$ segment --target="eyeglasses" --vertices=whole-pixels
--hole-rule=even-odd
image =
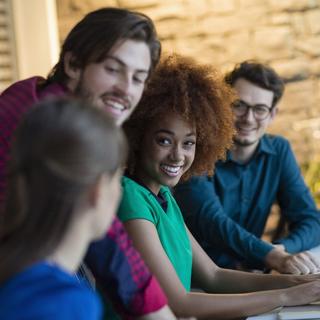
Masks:
[[[253,113],[255,119],[259,121],[264,120],[267,118],[270,113],[272,109],[272,107],[270,108],[265,105],[261,105],[259,104],[252,106],[248,105],[248,104],[241,100],[237,100],[237,101],[233,103],[233,110],[235,115],[239,117],[245,116],[248,112],[250,108],[251,109]]]

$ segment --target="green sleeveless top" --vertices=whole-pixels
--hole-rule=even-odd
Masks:
[[[161,187],[160,192],[162,196],[167,202],[167,209],[165,212],[152,192],[128,177],[123,177],[122,181],[123,191],[123,197],[119,208],[118,215],[123,222],[134,219],[145,219],[153,223],[157,230],[159,237],[161,243],[178,276],[186,290],[190,292],[192,265],[192,251],[189,238],[187,232],[181,212],[168,187]]]

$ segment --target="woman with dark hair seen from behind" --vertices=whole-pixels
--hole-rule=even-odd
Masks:
[[[233,319],[266,312],[276,307],[306,304],[320,299],[320,281],[314,281],[320,276],[312,275],[301,276],[256,274],[219,268],[206,254],[185,226],[181,212],[170,191],[179,181],[193,176],[207,173],[212,175],[215,162],[225,156],[226,149],[231,145],[234,131],[231,105],[235,98],[231,89],[211,66],[199,65],[192,60],[179,56],[171,56],[162,61],[151,78],[142,100],[124,127],[128,138],[130,150],[128,162],[129,173],[122,179],[123,195],[119,210],[119,215],[135,245],[152,271],[157,277],[168,298],[170,307],[177,316],[194,316],[199,319]],[[191,277],[195,286],[202,289],[203,293],[191,291]]]
[[[91,241],[102,237],[112,221],[121,194],[119,180],[126,152],[126,143],[121,131],[105,113],[87,103],[68,99],[58,99],[41,102],[26,115],[16,132],[9,164],[9,177],[5,207],[0,224],[0,316],[2,320],[11,319],[100,319],[101,314],[100,302],[93,290],[76,278],[75,274]]]

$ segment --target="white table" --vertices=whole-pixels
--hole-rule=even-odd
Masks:
[[[307,251],[311,253],[320,259],[320,245],[312,249],[311,249]]]
[[[279,320],[279,319],[289,320],[316,319],[320,319],[320,306],[319,304],[315,304],[313,305],[300,306],[292,307],[287,307],[279,308],[273,312],[268,313],[255,316],[247,318],[247,320]]]
[[[277,320],[277,313],[268,313],[264,314],[250,317],[247,318],[247,320]]]
[[[273,312],[271,312],[255,316],[249,317],[248,316],[247,320],[278,320],[278,313],[280,310],[281,309],[283,311],[290,311],[295,309],[283,307],[285,308],[280,308],[278,309]],[[319,258],[320,260],[320,245],[308,251]],[[319,307],[319,312],[320,310],[320,305],[318,305],[317,308]]]

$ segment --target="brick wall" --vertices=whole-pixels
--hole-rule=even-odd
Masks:
[[[270,131],[284,135],[291,141],[300,163],[314,161],[320,153],[320,0],[172,0],[113,0],[57,0],[60,38],[62,40],[71,27],[87,12],[103,6],[115,6],[128,8],[144,12],[154,20],[165,51],[182,53],[195,57],[198,61],[214,64],[224,72],[231,69],[234,64],[245,59],[257,59],[269,63],[284,77],[288,80],[285,95],[280,105],[280,111]]]

